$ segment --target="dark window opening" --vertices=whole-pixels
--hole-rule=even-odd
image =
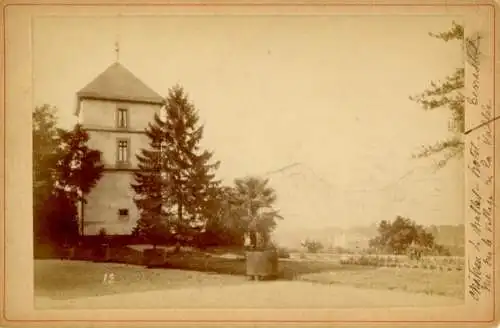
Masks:
[[[117,119],[117,123],[119,128],[126,128],[128,124],[128,110],[123,108],[119,108],[117,114],[118,115]]]
[[[119,216],[128,216],[129,214],[129,210],[127,209],[120,209],[118,210]]]
[[[128,161],[128,141],[126,140],[119,140],[118,143],[118,156],[117,161],[121,163],[127,163]]]

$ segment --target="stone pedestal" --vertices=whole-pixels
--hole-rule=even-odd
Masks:
[[[261,279],[265,278],[276,277],[278,273],[278,253],[274,250],[251,250],[246,252],[246,272],[248,277],[254,278]]]

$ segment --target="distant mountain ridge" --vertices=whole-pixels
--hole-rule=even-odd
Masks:
[[[307,174],[321,184],[327,188],[335,189],[333,185],[329,182],[323,178],[318,175],[312,168],[305,164],[301,162],[296,162],[291,164],[290,164],[275,170],[269,171],[263,174],[265,177],[270,178],[278,174],[284,174],[286,173],[294,175],[299,174]]]
[[[302,163],[294,163],[279,169],[267,172],[263,176],[269,179],[270,186],[276,190],[278,196],[276,205],[285,219],[278,224],[282,226],[302,228],[305,226],[312,227],[322,226],[329,222],[334,223],[333,218],[336,209],[335,204],[335,199],[336,190],[329,182],[319,176],[308,166]]]
[[[292,247],[296,247],[307,238],[318,240],[325,245],[350,245],[354,247],[366,247],[369,240],[377,235],[378,222],[373,222],[365,225],[361,224],[351,227],[346,227],[343,215],[338,213],[339,207],[337,202],[345,202],[347,195],[318,174],[306,164],[300,162],[296,162],[267,172],[262,175],[270,180],[270,186],[277,191],[278,199],[276,204],[285,220],[278,222],[278,227],[275,233],[275,238],[278,243]],[[464,225],[437,225],[428,227],[435,236],[437,243],[445,245],[464,245],[465,236]],[[389,216],[386,220],[393,220]]]

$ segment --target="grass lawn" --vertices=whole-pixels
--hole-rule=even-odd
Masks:
[[[242,284],[246,279],[246,264],[244,259],[221,256],[224,252],[212,252],[212,254],[188,251],[190,252],[169,255],[165,265],[158,268],[147,268],[143,266],[112,263],[97,263],[85,261],[35,260],[35,295],[61,299],[112,294],[177,288],[234,284]],[[328,284],[339,284],[364,288],[394,290],[464,298],[464,271],[448,271],[428,270],[417,268],[379,268],[357,265],[344,265],[336,261],[325,261],[280,259],[278,279],[291,280],[304,280],[312,282]],[[103,282],[105,274],[114,274],[114,283],[108,284]]]
[[[56,299],[67,299],[79,297],[99,296],[110,294],[156,290],[200,286],[232,284],[241,284],[246,278],[242,276],[219,275],[201,272],[158,269],[148,269],[142,266],[137,266],[112,263],[98,263],[79,261],[35,260],[35,296],[44,296]],[[114,275],[114,283],[104,283],[104,276],[110,273]]]
[[[341,284],[364,288],[393,290],[397,290],[434,295],[439,295],[453,297],[463,299],[465,290],[464,275],[464,271],[443,271],[407,268],[367,268],[366,270],[325,272],[307,274],[300,277],[300,280],[329,284]]]
[[[343,265],[337,262],[319,261],[300,261],[280,259],[280,271],[279,278],[289,280],[303,280],[313,282],[331,284],[340,284],[363,288],[395,290],[436,295],[448,296],[463,299],[465,290],[464,272],[455,270],[448,271],[430,270],[418,268],[403,268],[373,267],[357,265]],[[188,270],[197,270],[202,271],[207,270],[219,273],[241,275],[245,275],[245,261],[214,258],[187,261],[180,258],[169,260],[170,267]]]
[[[143,266],[112,263],[101,263],[85,261],[45,260],[35,260],[35,295],[49,297],[55,299],[65,299],[121,293],[201,286],[232,284],[240,284],[246,281],[246,265],[244,259],[236,259],[216,257],[208,257],[198,253],[185,253],[187,254],[173,255],[169,256],[168,261],[164,266],[156,268],[147,268]],[[294,280],[302,274],[336,270],[340,271],[344,270],[357,271],[366,269],[360,266],[349,268],[336,263],[284,260],[280,260],[280,273],[278,279]],[[114,277],[114,282],[110,284],[104,282],[105,275],[111,273]]]

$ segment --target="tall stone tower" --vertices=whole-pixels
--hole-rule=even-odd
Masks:
[[[138,219],[138,211],[133,200],[134,195],[130,185],[133,181],[133,171],[137,169],[137,162],[135,154],[143,148],[148,148],[148,140],[144,130],[153,119],[155,113],[159,114],[163,103],[163,98],[141,81],[122,65],[118,61],[109,67],[86,86],[77,93],[77,106],[75,114],[79,117],[80,123],[89,134],[89,147],[100,150],[105,170],[102,178],[86,198],[86,203],[79,206],[81,230],[84,235],[97,235],[101,229],[105,229],[107,234],[130,234]]]

